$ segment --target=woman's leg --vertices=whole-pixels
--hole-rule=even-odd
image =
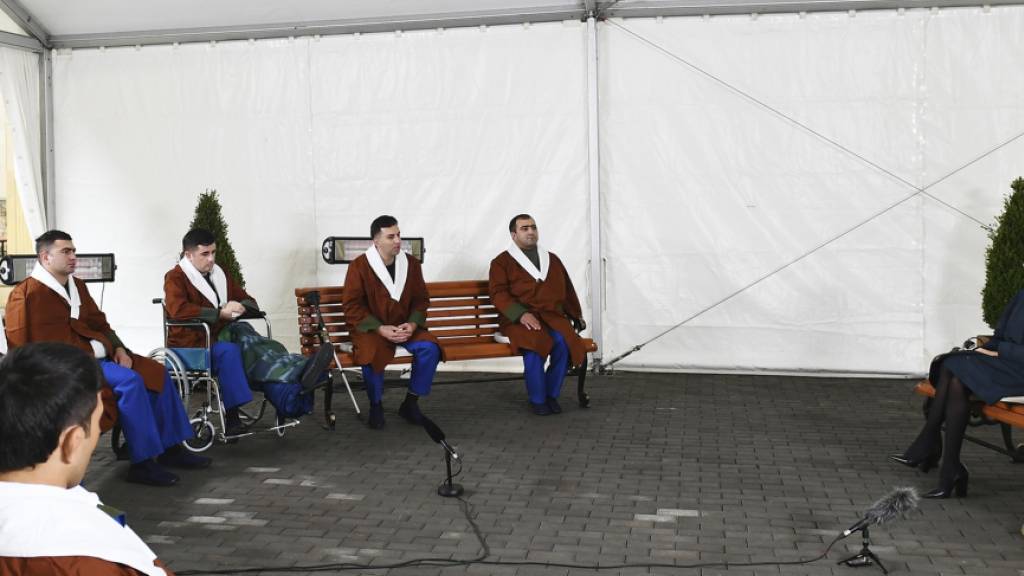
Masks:
[[[969,399],[970,390],[954,375],[949,379],[945,404],[945,437],[940,472],[941,486],[946,487],[950,486],[961,470],[960,453],[970,412]]]
[[[911,460],[923,460],[933,453],[938,451],[941,438],[941,429],[947,413],[947,405],[950,394],[950,384],[953,379],[958,380],[952,372],[944,366],[940,369],[939,381],[935,383],[936,393],[927,416],[926,422],[916,438],[904,453],[905,457]]]

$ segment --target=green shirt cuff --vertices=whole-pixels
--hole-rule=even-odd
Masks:
[[[123,348],[127,349],[123,343],[116,334],[112,330],[107,336],[111,343],[112,349],[115,350],[119,348]]]
[[[357,325],[357,330],[361,332],[367,333],[372,332],[376,330],[383,325],[381,321],[375,317],[371,315],[369,315],[362,321]]]
[[[214,308],[204,308],[206,307],[200,309],[198,319],[208,324],[215,324],[219,319],[219,310]]]
[[[521,316],[529,310],[526,307],[520,303],[516,302],[504,309],[502,313],[513,322],[518,321]]]
[[[420,328],[425,328],[426,320],[426,315],[422,312],[418,311],[414,311],[408,318],[408,322],[413,323]]]

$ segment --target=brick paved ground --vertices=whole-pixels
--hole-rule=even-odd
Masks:
[[[527,412],[520,382],[439,385],[423,405],[465,455],[461,483],[491,550],[488,559],[592,564],[784,561],[816,556],[836,533],[856,521],[861,511],[896,485],[932,489],[937,478],[887,463],[884,456],[908,444],[920,423],[920,401],[907,381],[619,373],[589,380],[593,408],[578,409],[568,385],[561,416],[537,417]],[[420,557],[472,558],[481,551],[457,501],[438,497],[434,491],[443,474],[442,452],[422,431],[393,415],[404,392],[390,388],[385,397],[389,425],[382,431],[370,431],[337,399],[340,420],[334,433],[321,430],[319,413],[280,439],[268,434],[210,450],[216,461],[212,470],[183,473],[180,485],[164,490],[123,483],[124,463],[114,463],[103,443],[85,483],[112,505],[128,510],[132,526],[174,570],[300,565],[335,562],[387,564]],[[923,502],[920,515],[873,530],[874,549],[891,570],[906,574],[1024,575],[1024,467],[969,443],[962,456],[971,471],[970,498]],[[855,537],[839,543],[826,560],[799,567],[594,570],[490,565],[353,570],[346,574],[442,575],[693,574],[881,574],[874,568],[837,567],[834,561],[860,547]],[[994,441],[999,433],[990,427],[979,434]]]

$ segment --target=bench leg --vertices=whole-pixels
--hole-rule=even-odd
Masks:
[[[1015,444],[1012,437],[1012,427],[1002,422],[1000,425],[1007,455],[1009,455],[1014,463],[1020,463],[1024,462],[1024,444]]]
[[[582,365],[577,369],[578,373],[577,375],[578,383],[578,400],[580,408],[588,408],[590,403],[589,397],[585,391],[585,383],[588,370],[588,357],[585,355]]]
[[[336,416],[332,408],[334,389],[334,373],[333,371],[329,373],[327,384],[324,387],[324,406],[325,428],[331,431],[334,431],[336,427]]]

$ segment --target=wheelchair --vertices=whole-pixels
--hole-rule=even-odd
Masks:
[[[253,428],[268,412],[269,400],[264,396],[255,415],[239,408],[240,417],[248,430],[242,434],[226,435],[227,424],[218,381],[212,371],[212,337],[209,325],[200,320],[174,320],[169,318],[162,298],[154,298],[152,302],[161,306],[165,346],[154,349],[148,354],[149,358],[164,364],[179,392],[187,413],[191,415],[189,422],[196,436],[183,444],[191,452],[201,452],[207,450],[216,442],[228,443],[259,432],[271,432],[282,438],[287,429],[298,425],[300,421],[294,418],[286,418],[276,414],[275,424],[255,432]],[[170,327],[181,327],[202,331],[205,337],[205,348],[173,348],[166,345]],[[242,315],[238,320],[263,320],[268,338],[272,337],[271,325],[264,311]]]

